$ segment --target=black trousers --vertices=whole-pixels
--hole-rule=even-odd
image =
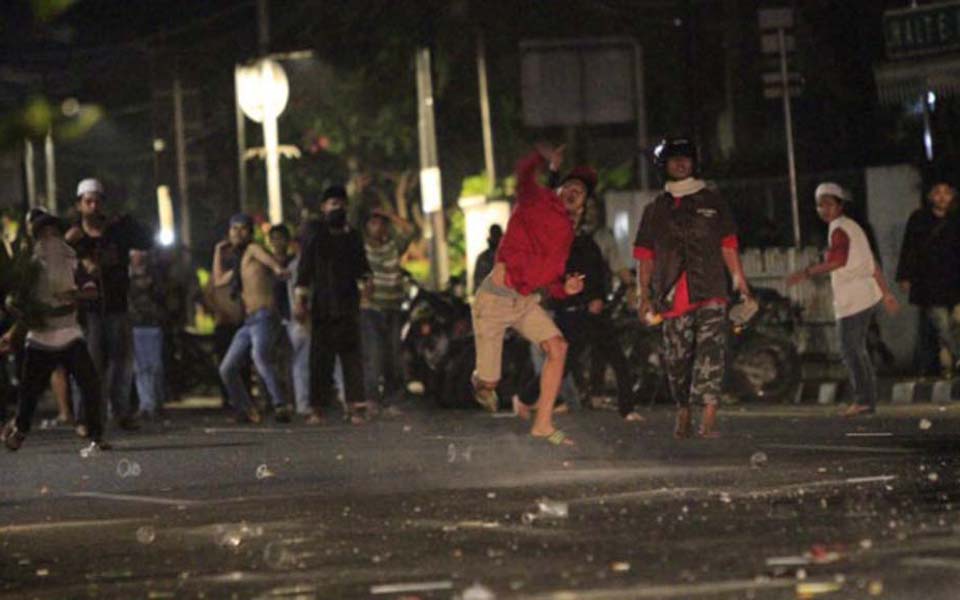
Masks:
[[[328,316],[313,316],[310,343],[310,398],[315,407],[326,409],[332,405],[334,391],[332,383],[336,358],[340,357],[344,378],[345,396],[348,406],[364,402],[363,360],[359,313],[334,317]]]
[[[584,310],[557,312],[555,322],[569,343],[566,364],[566,371],[572,371],[577,385],[592,395],[600,393],[603,388],[606,366],[610,365],[614,371],[617,388],[618,409],[621,415],[625,416],[634,410],[635,402],[631,387],[630,369],[619,343],[617,333],[610,319],[602,314],[596,315]],[[582,374],[578,368],[582,355],[588,348],[592,351],[589,382],[583,381]]]
[[[99,375],[84,340],[79,338],[61,350],[47,350],[26,346],[20,379],[18,407],[16,421],[17,428],[24,433],[29,431],[38,400],[43,391],[49,387],[51,374],[59,366],[64,367],[69,375],[73,377],[80,389],[83,406],[82,415],[90,436],[94,440],[100,439],[102,434],[101,407],[101,387]]]
[[[596,394],[603,390],[605,369],[608,364],[614,369],[618,393],[618,411],[624,417],[635,409],[635,400],[632,390],[631,371],[618,341],[618,337],[612,322],[604,315],[594,315],[585,310],[575,311],[560,311],[555,314],[555,322],[569,345],[566,358],[564,375],[571,373],[580,391],[586,392],[588,396]],[[521,400],[529,405],[535,404],[539,395],[538,378],[532,378],[521,396]],[[588,347],[592,352],[589,381],[585,381],[580,367],[581,357]]]

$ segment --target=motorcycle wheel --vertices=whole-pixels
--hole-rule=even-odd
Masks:
[[[733,351],[733,357],[729,363],[731,371],[729,379],[731,392],[743,400],[764,400],[787,401],[792,400],[800,381],[800,360],[792,343],[763,336],[757,335],[738,343]]]

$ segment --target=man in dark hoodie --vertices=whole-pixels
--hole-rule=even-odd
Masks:
[[[960,333],[953,313],[960,302],[960,212],[957,208],[955,188],[945,181],[938,181],[929,189],[927,206],[915,211],[909,218],[903,240],[896,278],[901,288],[908,293],[910,302],[920,308],[923,315],[935,329],[941,345],[950,351],[952,358],[951,371],[960,370]]]
[[[355,425],[366,421],[360,409],[364,404],[363,360],[360,330],[360,294],[370,295],[371,291],[371,272],[360,233],[348,224],[346,213],[347,194],[344,187],[338,185],[326,188],[320,200],[321,218],[307,233],[298,268],[294,318],[304,321],[309,318],[311,322],[310,359],[310,397],[315,409],[311,423],[321,423],[322,413],[331,403],[333,371],[336,358],[340,359],[344,375],[344,391],[350,418]]]

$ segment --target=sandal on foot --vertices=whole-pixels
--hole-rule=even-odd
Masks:
[[[538,440],[542,440],[554,446],[573,446],[574,442],[568,437],[566,433],[556,428],[552,433],[546,436],[542,436],[530,434],[533,439]]]
[[[475,374],[472,379],[472,384],[474,392],[474,398],[475,402],[488,412],[495,413],[499,410],[499,398],[496,389],[484,386]]]

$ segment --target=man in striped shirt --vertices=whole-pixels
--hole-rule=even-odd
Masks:
[[[401,329],[403,321],[401,307],[404,297],[404,287],[400,259],[413,237],[414,231],[413,225],[395,215],[374,209],[367,217],[364,227],[366,256],[373,274],[372,292],[361,301],[361,327],[364,343],[364,389],[368,406],[387,405],[403,392],[403,376],[401,366]]]

